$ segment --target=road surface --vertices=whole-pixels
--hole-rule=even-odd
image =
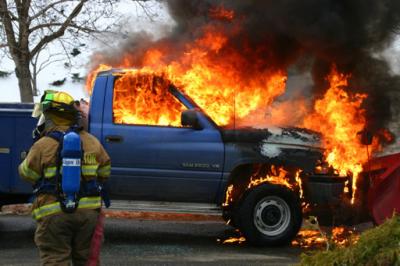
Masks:
[[[101,258],[102,265],[292,265],[298,263],[301,250],[292,247],[270,248],[257,248],[248,246],[244,244],[221,244],[222,241],[237,234],[232,228],[217,220],[199,221],[187,221],[126,219],[106,218],[105,241],[102,249]],[[39,265],[38,251],[35,247],[33,240],[35,225],[29,216],[0,215],[0,265]]]

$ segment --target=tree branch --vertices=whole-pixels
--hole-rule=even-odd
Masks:
[[[148,9],[146,5],[146,1],[136,1],[138,0],[134,1],[139,5],[145,14],[149,19],[152,22],[154,22],[153,16],[155,15],[151,13]]]
[[[15,1],[17,9],[18,17],[19,17],[18,22],[18,29],[19,27],[18,36],[18,41],[22,55],[27,56],[27,58],[31,58],[29,56],[28,42],[29,44],[29,26],[28,22],[29,14],[28,14],[31,1],[29,0],[23,0],[25,1],[17,0],[19,1]]]
[[[78,30],[80,30],[87,33],[102,33],[107,32],[109,31],[97,30],[98,29],[82,26],[76,25],[78,24],[71,23],[71,24],[66,27],[69,28],[74,28]],[[49,28],[63,25],[63,23],[44,23],[31,28],[30,31],[30,33],[40,29]]]
[[[58,39],[59,42],[64,51],[66,56],[68,60],[68,62],[71,66],[71,58],[65,46],[63,41],[60,39],[62,38]]]
[[[86,33],[113,33],[112,31],[102,30],[100,30],[93,28],[82,26],[80,26],[76,24],[72,24],[71,23],[70,28],[73,28]]]
[[[13,56],[17,56],[18,52],[17,46],[18,48],[18,46],[17,42],[15,38],[14,31],[12,24],[12,20],[7,8],[7,1],[5,0],[0,0],[0,18],[3,25],[7,40],[10,52]]]
[[[73,0],[58,0],[60,1],[56,1],[50,4],[49,4],[37,13],[33,15],[29,18],[29,22],[32,22],[33,20],[38,18],[43,15],[50,9],[56,6],[61,3],[67,2],[71,2]]]
[[[32,49],[31,56],[33,56],[46,44],[64,35],[66,28],[70,25],[72,21],[80,12],[83,6],[88,0],[81,0],[80,2],[74,9],[68,17],[62,24],[59,29],[50,35],[45,36],[43,39],[41,39],[39,43]],[[2,0],[0,1],[4,1],[6,0]]]
[[[29,31],[31,33],[35,31],[40,29],[53,27],[57,26],[61,26],[64,24],[62,23],[43,23],[45,24],[40,24],[31,28]]]
[[[17,17],[11,12],[9,12],[10,17],[12,21],[18,21],[18,17]]]

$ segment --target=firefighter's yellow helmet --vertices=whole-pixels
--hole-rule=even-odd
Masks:
[[[41,110],[47,119],[51,120],[55,125],[66,126],[70,126],[76,123],[79,118],[79,113],[75,106],[75,102],[73,97],[67,93],[59,91],[47,90],[44,94],[41,99]]]
[[[75,101],[73,97],[67,93],[59,91],[47,90],[42,97],[41,102],[42,111],[45,112],[49,111],[64,112],[75,112],[76,110],[74,106]]]

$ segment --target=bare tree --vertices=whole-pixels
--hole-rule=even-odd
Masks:
[[[38,73],[45,67],[54,62],[60,60],[60,57],[54,57],[55,54],[44,53],[49,57],[43,60],[39,60],[39,56],[41,56],[43,51],[48,48],[49,44],[56,41],[60,42],[62,48],[65,56],[69,54],[68,48],[77,44],[81,38],[92,36],[101,33],[110,32],[112,28],[118,21],[118,16],[113,16],[114,6],[118,0],[55,0],[51,1],[43,0],[0,0],[0,49],[6,52],[15,64],[15,73],[18,79],[19,88],[22,102],[33,102],[33,96],[37,94],[36,82]],[[59,56],[59,52],[55,53]]]

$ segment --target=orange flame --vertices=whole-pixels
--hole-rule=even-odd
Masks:
[[[282,167],[278,167],[273,164],[270,168],[266,169],[260,166],[254,172],[251,176],[247,185],[246,190],[260,185],[266,183],[277,184],[282,185],[294,191],[294,188],[298,188],[299,192],[299,197],[303,199],[303,193],[302,182],[300,176],[301,170],[297,170],[296,172],[292,174],[288,171]],[[230,205],[233,201],[233,195],[235,188],[233,184],[230,184],[227,188],[225,195],[225,199],[222,206],[226,207]],[[265,170],[269,171],[265,174],[260,172]],[[294,180],[291,179],[291,176],[294,176]]]
[[[223,206],[229,206],[229,205],[233,200],[232,195],[233,191],[233,187],[234,187],[232,183],[231,185],[229,185],[226,191],[225,199],[225,203],[224,201]]]
[[[116,79],[114,87],[113,104],[113,119],[115,123],[122,124],[141,124],[152,125],[181,126],[180,116],[185,107],[174,97],[169,92],[170,83],[162,77],[147,72],[143,70],[131,70],[126,72],[120,77]]]
[[[113,67],[104,64],[100,64],[97,68],[91,71],[88,75],[86,79],[86,82],[85,87],[89,94],[91,94],[94,86],[95,77],[96,78],[99,72],[108,70],[112,68]]]
[[[316,246],[321,246],[325,244],[327,239],[323,236],[321,234],[318,230],[304,229],[302,229],[298,234],[296,238],[297,239],[292,240],[292,246],[296,246],[306,248],[310,248]]]
[[[352,173],[353,177],[352,186],[353,190],[352,199],[353,204],[354,200],[357,178],[363,169],[362,165],[367,162],[368,158],[365,147],[358,141],[357,136],[364,129],[366,124],[365,111],[360,107],[367,96],[364,94],[352,94],[345,91],[345,89],[348,85],[348,81],[349,75],[345,75],[337,72],[335,66],[327,78],[329,84],[329,88],[322,99],[317,100],[314,107],[314,112],[304,119],[304,126],[322,133],[326,159],[329,165],[337,169],[342,176]]]
[[[267,182],[269,183],[283,185],[291,189],[293,188],[292,184],[291,184],[288,176],[288,172],[282,167],[277,168],[276,166],[272,165],[271,168],[271,174],[267,174],[266,176],[258,176],[258,174],[252,176],[248,185],[248,188],[251,188]]]
[[[343,247],[352,244],[356,243],[358,241],[359,237],[358,233],[351,229],[344,227],[334,227],[330,229],[331,233],[327,236],[326,232],[321,233],[321,231],[314,229],[304,229],[300,230],[296,238],[292,242],[292,246],[302,247],[307,249],[312,248],[319,248],[327,246],[327,241],[333,243],[337,246]]]
[[[246,241],[245,237],[241,236],[242,237],[231,237],[223,241],[223,244],[240,244]]]
[[[300,199],[303,199],[304,197],[304,193],[303,188],[302,181],[300,177],[300,175],[302,171],[301,170],[297,170],[295,176],[295,180],[298,186],[299,190],[299,195]]]

